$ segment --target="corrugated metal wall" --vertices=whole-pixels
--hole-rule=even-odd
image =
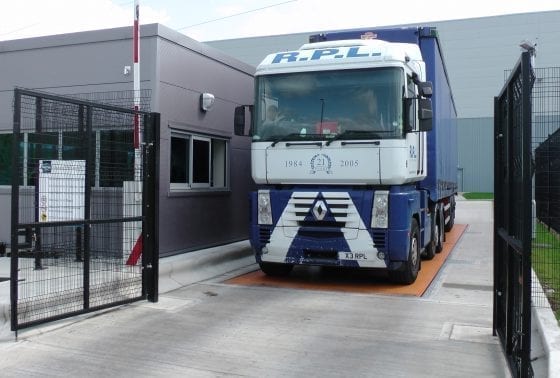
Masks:
[[[458,119],[458,168],[457,172],[458,176],[459,191],[464,192],[493,192],[493,174],[494,164],[493,141],[493,118],[466,118]]]

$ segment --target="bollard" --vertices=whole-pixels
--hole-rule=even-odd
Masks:
[[[6,243],[4,242],[0,242],[0,257],[6,256]]]
[[[41,249],[38,242],[36,233],[33,233],[31,239],[31,246],[32,250],[34,253],[34,261],[35,263],[34,270],[42,270],[43,268],[41,258]]]

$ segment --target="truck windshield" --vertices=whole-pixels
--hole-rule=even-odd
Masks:
[[[257,79],[253,141],[299,140],[391,139],[403,137],[402,101],[404,90],[403,69],[396,67],[387,68],[293,73],[261,76]]]

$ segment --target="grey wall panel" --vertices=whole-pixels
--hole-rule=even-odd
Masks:
[[[86,36],[88,32],[71,34],[65,39],[61,39],[57,36],[34,38],[30,40],[22,40],[19,45],[14,41],[0,42],[0,113],[0,130],[12,130],[12,105],[14,88],[19,87],[69,95],[87,93],[133,90],[133,76],[131,71],[128,75],[124,75],[124,67],[132,65],[132,50],[131,39],[121,39],[121,30],[116,28],[116,35],[111,36],[106,33],[98,33],[109,39],[93,41]],[[141,89],[153,89],[154,83],[155,51],[156,37],[147,35],[141,40]],[[89,32],[95,35],[99,32]],[[83,43],[84,38],[87,42]]]
[[[247,197],[252,185],[250,168],[250,139],[233,135],[233,116],[235,106],[251,103],[253,91],[253,67],[219,56],[223,53],[210,49],[204,50],[190,39],[170,40],[161,37],[158,46],[158,87],[159,109],[161,113],[160,144],[160,176],[159,181],[160,199],[160,254],[166,256],[212,245],[217,245],[248,238],[248,224],[249,210]],[[230,168],[229,189],[224,191],[213,191],[209,190],[174,192],[170,190],[169,178],[170,138],[172,130],[225,138],[230,142],[229,164]],[[215,104],[209,112],[202,112],[199,107],[199,97],[204,91],[215,95]],[[172,33],[167,29],[166,37]]]
[[[459,190],[463,192],[493,192],[493,171],[494,167],[493,140],[493,118],[476,118],[464,119],[458,119],[458,176]]]
[[[504,83],[504,71],[513,68],[521,53],[520,43],[525,39],[537,43],[537,52],[536,67],[556,66],[560,56],[557,40],[560,35],[560,11],[532,13],[433,23],[439,31],[458,109],[459,118],[493,117],[493,96],[497,95]]]
[[[173,193],[167,193],[160,196],[160,252],[162,256],[171,255],[210,246],[218,245],[248,238],[249,226],[249,207],[248,194],[252,187],[250,173],[250,149],[231,149],[231,191],[209,193],[205,192]]]

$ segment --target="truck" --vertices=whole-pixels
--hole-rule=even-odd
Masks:
[[[442,249],[446,234],[454,225],[457,189],[457,143],[456,110],[437,30],[427,27],[416,27],[337,31],[311,35],[308,42],[297,50],[276,52],[266,56],[256,69],[254,104],[236,106],[234,120],[234,133],[251,137],[251,173],[256,186],[250,194],[250,241],[260,268],[266,275],[288,275],[295,265],[387,270],[390,280],[398,284],[411,284],[417,279],[422,259],[430,260]]]

